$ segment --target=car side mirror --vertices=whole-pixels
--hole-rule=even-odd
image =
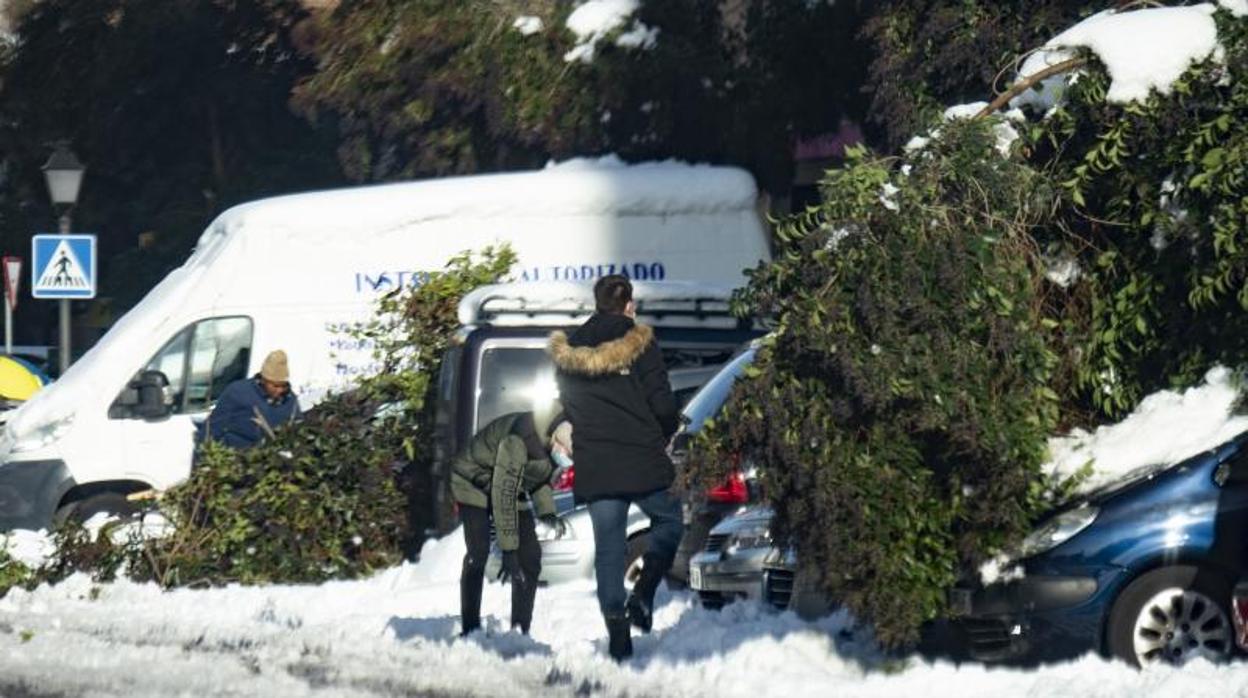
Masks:
[[[693,441],[693,437],[681,427],[681,430],[677,432],[675,436],[671,437],[671,459],[678,465],[684,465],[685,460],[689,457],[689,442]]]
[[[1236,458],[1220,463],[1214,471],[1213,479],[1219,487],[1229,485],[1243,485],[1248,482],[1248,458],[1241,456]]]

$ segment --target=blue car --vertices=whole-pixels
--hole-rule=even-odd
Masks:
[[[1224,661],[1236,651],[1231,605],[1233,587],[1243,572],[1248,536],[1248,432],[1220,446],[1173,465],[1143,469],[1067,505],[1048,518],[1026,539],[1014,560],[1023,577],[976,588],[957,588],[951,594],[951,603],[970,658],[989,661],[1024,658],[1043,661],[1062,659],[1095,650],[1139,666],[1157,663],[1181,664],[1195,657]]]

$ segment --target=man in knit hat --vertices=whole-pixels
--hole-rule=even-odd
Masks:
[[[206,437],[234,448],[250,448],[258,443],[277,426],[297,419],[301,412],[297,399],[290,387],[287,353],[279,349],[267,355],[259,371],[255,376],[234,381],[223,391],[205,425]]]

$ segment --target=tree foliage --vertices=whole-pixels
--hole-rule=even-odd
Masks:
[[[1154,94],[1144,101],[1119,104],[1106,102],[1109,79],[1103,68],[1094,68],[1068,88],[1065,99],[1049,117],[1039,120],[1026,132],[1028,161],[1045,170],[1064,188],[1063,203],[1039,241],[1054,259],[1074,263],[1081,274],[1061,299],[1065,343],[1061,351],[1072,356],[1072,398],[1103,414],[1119,415],[1132,408],[1144,395],[1162,388],[1190,385],[1214,363],[1238,365],[1248,360],[1248,172],[1248,26],[1224,10],[1215,15],[1224,56],[1195,67],[1174,84],[1169,95]]]
[[[372,0],[339,5],[306,25],[302,45],[316,58],[318,70],[297,87],[294,101],[315,120],[335,123],[342,137],[340,155],[346,172],[360,181],[538,166],[548,159],[614,152],[628,159],[677,158],[746,164],[768,185],[788,186],[794,137],[836,129],[840,116],[856,114],[860,64],[852,60],[857,3],[796,3],[771,0],[719,3],[679,0],[643,3],[637,15],[597,43],[593,61],[566,60],[577,39],[565,24],[575,4],[555,1],[471,3],[421,0]],[[651,49],[617,45],[616,38],[634,28],[634,21],[659,32]],[[541,19],[542,30],[525,35],[513,25],[521,15]]]
[[[919,623],[942,610],[944,593],[964,565],[1021,533],[1028,523],[1045,439],[1056,423],[1056,397],[1046,385],[1056,360],[1045,343],[1047,332],[1036,292],[1038,259],[1031,235],[1056,194],[1033,170],[995,154],[992,131],[983,123],[948,127],[942,140],[901,174],[892,161],[857,152],[847,167],[829,172],[822,184],[827,203],[779,226],[777,259],[755,271],[741,302],[749,311],[775,317],[776,329],[722,416],[701,440],[695,467],[709,483],[720,477],[724,451],[738,452],[760,466],[781,539],[793,541],[800,561],[817,572],[825,590],[874,623],[879,638],[889,645],[909,640]]]
[[[1056,108],[1025,117],[943,121],[929,132],[930,142],[895,160],[861,154],[824,178],[824,203],[779,225],[777,258],[754,272],[739,309],[774,317],[777,329],[717,423],[700,437],[693,474],[707,484],[718,480],[733,451],[757,463],[782,536],[832,596],[872,623],[886,645],[912,641],[921,623],[942,613],[946,588],[988,556],[1010,548],[1033,519],[1069,489],[1042,472],[1046,438],[1060,426],[1085,425],[1123,413],[1156,388],[1190,385],[1215,362],[1241,365],[1248,361],[1246,245],[1248,150],[1245,75],[1248,26],[1223,9],[1215,15],[1223,52],[1188,71],[1166,94],[1123,105],[1106,101],[1110,77],[1093,56]]]
[[[103,294],[115,297],[122,308],[136,300],[172,267],[181,262],[206,223],[226,206],[267,195],[330,185],[340,181],[330,133],[316,131],[288,108],[293,81],[312,67],[290,46],[289,29],[305,15],[297,0],[44,0],[15,11],[15,43],[6,51],[0,94],[0,150],[7,166],[3,189],[7,251],[25,251],[31,231],[55,229],[40,168],[54,141],[67,140],[88,169],[74,216],[76,227],[100,234]],[[151,233],[149,245],[136,247],[140,233]]]
[[[1083,17],[1117,3],[1108,0],[885,0],[877,3],[861,29],[869,47],[869,70],[863,87],[870,95],[869,119],[877,145],[888,152],[898,148],[950,105],[984,100],[991,90],[1004,87],[999,80],[1010,75],[1017,59]]]

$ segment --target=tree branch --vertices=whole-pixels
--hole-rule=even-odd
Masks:
[[[1010,89],[999,95],[986,107],[976,114],[975,118],[980,118],[990,115],[1003,107],[1012,99],[1047,78],[1057,74],[1064,73],[1084,65],[1089,61],[1087,57],[1075,57],[1045,68],[1033,74],[1013,85]]]

